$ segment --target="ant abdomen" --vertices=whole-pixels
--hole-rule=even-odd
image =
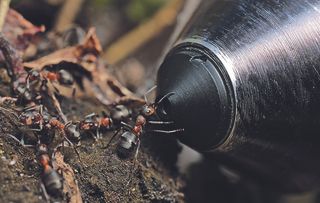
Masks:
[[[134,152],[139,141],[137,136],[133,133],[129,131],[125,131],[120,137],[120,141],[118,144],[117,149],[116,151],[119,158],[124,159],[130,158],[133,152]]]
[[[48,193],[49,194],[56,197],[61,195],[62,183],[61,177],[60,176],[56,171],[51,168],[48,170],[44,171],[43,175],[42,176],[42,180]]]
[[[66,134],[69,139],[75,142],[79,142],[81,138],[80,130],[78,125],[73,123],[68,123],[64,128]]]
[[[131,111],[126,107],[122,105],[117,105],[116,107],[111,110],[110,114],[112,119],[116,125],[120,124],[120,122],[126,120],[130,117],[131,113]]]

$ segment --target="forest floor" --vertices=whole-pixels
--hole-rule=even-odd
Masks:
[[[108,133],[98,140],[94,140],[92,137],[82,140],[80,145],[77,149],[80,155],[80,161],[72,148],[65,147],[60,149],[64,157],[64,161],[71,166],[75,174],[75,180],[77,181],[83,201],[90,202],[183,202],[184,197],[181,191],[184,183],[175,168],[175,164],[179,148],[177,144],[174,140],[159,139],[158,137],[146,137],[142,142],[142,148],[139,153],[136,165],[133,159],[125,160],[119,159],[115,153],[116,138],[109,148],[105,148],[112,134]],[[0,202],[46,202],[41,189],[41,180],[40,178],[41,170],[37,162],[34,149],[21,146],[18,142],[11,138],[8,134],[19,137],[23,133],[20,129],[21,125],[15,117],[6,110],[1,108],[0,115],[1,126],[0,137],[0,182],[2,183],[0,187]],[[71,111],[66,112],[75,116],[96,111],[101,107],[89,101],[71,100],[62,104],[65,110],[69,109]],[[64,201],[68,202],[68,196],[66,193],[63,197]],[[170,158],[164,159],[168,154]],[[60,200],[52,198],[51,201]]]

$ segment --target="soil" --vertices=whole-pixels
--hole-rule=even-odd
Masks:
[[[64,156],[64,161],[71,166],[75,173],[75,178],[78,183],[81,193],[82,198],[84,202],[184,202],[184,197],[181,192],[184,182],[179,176],[175,166],[177,154],[180,150],[175,140],[147,135],[142,139],[142,146],[139,152],[137,162],[133,159],[123,160],[119,159],[115,152],[118,137],[114,139],[108,149],[106,146],[112,136],[113,131],[103,135],[101,139],[97,140],[90,136],[84,137],[81,141],[81,145],[77,147],[81,159],[74,153],[74,149],[67,147],[59,148]],[[0,107],[0,121],[1,125],[0,134],[0,202],[46,202],[41,187],[41,181],[40,176],[41,170],[36,160],[35,151],[33,147],[24,147],[10,136],[11,135],[21,138],[25,133],[16,116],[8,111],[6,108]],[[66,99],[62,104],[63,109],[67,115],[73,115],[72,119],[77,119],[77,116],[84,115],[93,112],[100,112],[103,108],[89,99],[77,100],[70,100]],[[59,199],[50,198],[50,202],[59,201],[64,202],[68,202],[68,197],[58,198]]]

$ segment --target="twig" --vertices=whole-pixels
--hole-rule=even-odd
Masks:
[[[68,193],[69,197],[70,197],[69,202],[72,203],[82,203],[81,193],[76,180],[75,177],[75,175],[70,165],[65,163],[63,159],[63,154],[62,156],[61,152],[57,151],[55,156],[56,160],[56,163],[55,170],[61,170],[63,175],[64,183],[64,193]]]
[[[163,61],[166,53],[168,53],[169,49],[172,48],[173,45],[181,33],[184,28],[190,20],[194,14],[195,12],[199,7],[202,1],[203,0],[185,0],[185,2],[183,8],[179,14],[177,18],[177,22],[174,28],[170,37],[166,43],[165,47],[162,52],[164,54],[160,54],[160,56],[156,64],[157,64],[156,67],[159,67]],[[150,73],[153,74],[155,73]]]
[[[136,50],[155,37],[159,34],[166,28],[174,23],[176,19],[180,9],[182,7],[184,0],[171,0],[161,9],[148,21],[127,34],[118,41],[111,45],[105,52],[103,56],[110,64],[114,64],[120,61],[125,58],[131,54]]]
[[[9,9],[10,1],[12,0],[0,0],[0,32],[1,32],[4,25],[7,13]]]
[[[84,0],[65,0],[65,2],[62,7],[60,11],[55,24],[54,29],[55,30],[59,32],[63,31],[70,27],[74,21],[84,2]]]

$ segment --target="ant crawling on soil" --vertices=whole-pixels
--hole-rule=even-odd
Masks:
[[[72,122],[68,122],[64,124],[59,120],[57,118],[53,117],[46,111],[42,105],[41,105],[26,109],[20,114],[19,118],[20,122],[24,124],[30,128],[30,130],[35,131],[39,142],[43,143],[47,145],[53,145],[54,147],[53,151],[56,151],[59,147],[64,146],[64,142],[66,142],[72,147],[80,160],[80,156],[78,152],[73,143],[79,143],[81,138],[79,128],[77,124]]]
[[[20,122],[21,122],[27,126],[30,127],[31,130],[39,132],[43,135],[43,132],[47,132],[53,129],[57,129],[65,132],[66,136],[71,139],[78,141],[80,140],[80,133],[78,127],[75,123],[71,122],[70,121],[65,124],[64,124],[56,118],[51,116],[44,108],[43,105],[39,105],[24,109],[22,113],[20,114],[19,118]]]
[[[51,163],[50,158],[48,154],[48,150],[47,145],[43,144],[38,144],[37,147],[38,160],[43,169],[41,176],[42,181],[44,186],[44,191],[43,191],[47,199],[49,199],[46,194],[47,193],[51,195],[52,196],[57,197],[61,195],[61,191],[63,186],[62,183],[62,179],[56,170],[54,170]]]
[[[58,88],[54,87],[54,82],[67,87],[73,87],[72,95],[74,95],[76,90],[74,86],[75,82],[73,76],[67,70],[61,69],[56,71],[52,70],[53,71],[43,70],[39,71],[37,70],[25,68],[27,75],[23,74],[17,79],[14,83],[13,91],[17,97],[16,103],[20,105],[29,105],[40,104],[38,103],[44,104],[53,105],[65,123],[67,119],[63,113],[59,102],[56,95],[60,95]]]
[[[74,84],[74,79],[72,75],[67,71],[63,69],[61,69],[57,71],[49,71],[45,70],[39,71],[31,69],[32,70],[27,70],[28,74],[26,78],[26,85],[29,90],[30,88],[30,84],[31,84],[36,87],[36,84],[40,84],[40,89],[44,90],[48,89],[47,84],[49,80],[52,83],[57,83],[64,86],[73,86]],[[56,91],[58,91],[57,88]]]
[[[141,142],[140,140],[141,136],[145,134],[148,131],[145,128],[147,124],[169,125],[174,123],[171,121],[154,121],[149,119],[157,116],[156,111],[159,105],[167,98],[173,95],[175,93],[169,93],[164,95],[160,100],[154,103],[148,104],[147,100],[145,95],[146,104],[138,111],[138,115],[136,117],[134,125],[132,126],[127,123],[123,121],[120,121],[121,128],[116,131],[109,141],[106,147],[108,147],[117,134],[122,130],[122,133],[116,147],[116,152],[117,156],[121,159],[127,159],[133,156],[134,153],[134,157],[133,172],[136,165]],[[157,130],[153,129],[148,132],[153,132],[169,134],[176,133],[184,131],[184,129],[177,129],[168,131],[164,130]],[[130,174],[127,186],[131,181]],[[150,91],[150,89],[146,94]]]
[[[128,108],[123,105],[114,105],[110,110],[110,116],[108,115],[104,112],[102,112],[102,117],[101,117],[95,113],[92,113],[86,116],[83,120],[79,122],[79,126],[80,130],[84,133],[88,132],[91,133],[95,132],[96,135],[95,138],[100,138],[101,133],[111,130],[112,130],[120,126],[122,121],[128,120],[131,117],[132,113]]]
[[[138,115],[135,120],[135,123],[133,127],[125,122],[121,121],[121,125],[123,126],[124,132],[120,135],[120,139],[117,145],[116,152],[119,157],[124,159],[130,157],[135,150],[135,159],[137,159],[138,152],[140,147],[140,138],[145,132],[145,126],[148,124],[168,125],[174,123],[171,121],[168,122],[164,121],[152,121],[148,119],[156,116],[156,110],[159,105],[167,98],[175,94],[173,93],[169,93],[164,95],[160,100],[154,103],[148,104],[145,94],[145,99],[146,103],[140,110]],[[149,132],[153,132],[169,134],[176,133],[184,131],[184,129],[179,129],[167,131],[165,130],[156,130],[154,129]],[[117,135],[120,130],[118,130],[113,136],[110,140],[108,146],[113,138]],[[155,87],[146,93],[146,94],[155,88]]]
[[[84,132],[90,132],[95,131],[96,133],[96,139],[99,139],[100,137],[101,132],[103,132],[112,129],[113,125],[113,119],[105,114],[104,113],[103,117],[99,117],[97,114],[93,113],[86,116],[85,117],[83,121],[80,121],[79,125],[79,129]]]

